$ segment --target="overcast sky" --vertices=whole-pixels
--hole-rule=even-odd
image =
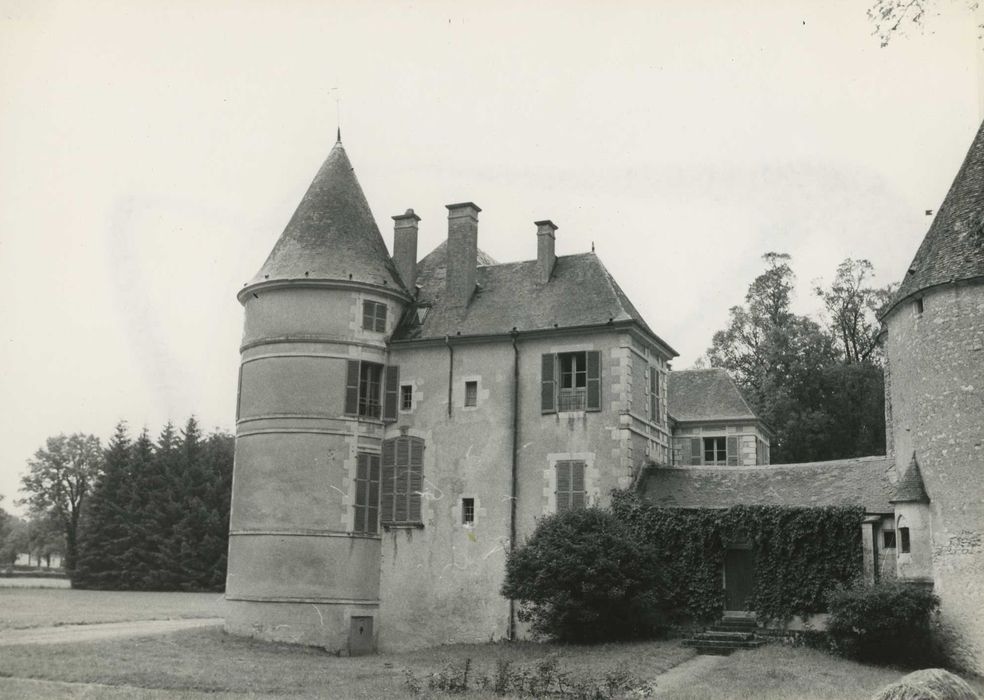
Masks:
[[[107,438],[120,418],[157,433],[165,421],[197,415],[204,427],[232,430],[242,313],[234,294],[263,262],[335,139],[337,95],[346,147],[388,245],[392,244],[391,216],[412,206],[421,217],[421,256],[446,237],[446,203],[470,200],[480,205],[479,246],[500,262],[535,258],[535,220],[550,218],[558,225],[558,254],[595,250],[659,335],[679,351],[676,368],[686,368],[703,352],[771,250],[790,252],[799,281],[797,309],[816,310],[808,289],[847,256],[870,258],[883,284],[900,278],[938,207],[981,121],[981,54],[973,16],[962,2],[939,1],[944,13],[880,49],[861,0],[831,1],[544,3],[387,2],[56,2],[0,0],[0,492],[11,509],[27,460],[49,435],[81,431]]]

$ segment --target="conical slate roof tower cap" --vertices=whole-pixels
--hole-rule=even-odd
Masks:
[[[929,503],[930,499],[926,491],[917,459],[914,451],[911,461],[903,475],[896,485],[896,492],[894,498],[890,499],[890,503]]]
[[[338,281],[361,283],[390,289],[402,295],[406,294],[344,148],[339,140],[333,147],[261,269],[240,293],[240,299],[255,286],[289,280]]]
[[[879,316],[883,319],[902,301],[924,290],[938,285],[984,277],[984,123],[982,123],[963,163],[897,291],[891,300],[880,312]]]

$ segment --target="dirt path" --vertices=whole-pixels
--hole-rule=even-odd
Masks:
[[[654,698],[690,697],[688,686],[693,679],[704,676],[725,660],[723,656],[703,655],[698,655],[672,668],[655,678],[656,685]]]
[[[91,641],[125,637],[149,636],[187,629],[223,625],[223,618],[199,618],[195,619],[152,620],[94,624],[71,625],[14,630],[0,631],[0,646],[23,645],[42,645]]]

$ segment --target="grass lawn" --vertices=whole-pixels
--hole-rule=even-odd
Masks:
[[[64,625],[163,619],[223,617],[223,594],[210,593],[144,592],[126,592],[44,589],[0,588],[0,630]]]
[[[40,688],[20,679],[41,679],[116,686],[120,688],[44,687],[46,697],[138,697],[222,698],[240,696],[315,698],[413,698],[404,678],[406,668],[423,681],[422,698],[453,697],[427,689],[426,677],[450,663],[460,664],[470,657],[473,674],[493,675],[497,660],[504,659],[531,670],[547,656],[558,657],[560,668],[577,678],[602,682],[608,672],[621,668],[640,680],[650,681],[664,671],[693,657],[694,652],[673,640],[592,647],[579,647],[528,643],[445,646],[407,653],[341,659],[319,650],[231,637],[216,628],[181,632],[163,636],[68,645],[6,647],[0,660],[0,696],[38,697]],[[902,676],[904,671],[865,666],[809,649],[771,645],[719,660],[714,667],[664,694],[656,685],[656,698],[718,699],[722,698],[807,699],[814,698],[861,699]],[[490,692],[475,691],[456,697],[493,698]]]
[[[155,636],[42,646],[6,646],[0,655],[0,696],[7,698],[110,698],[212,700],[239,697],[352,698],[413,698],[406,681],[408,669],[421,685],[423,698],[495,698],[490,692],[477,690],[456,697],[429,690],[426,679],[451,663],[460,669],[466,658],[471,660],[471,678],[494,675],[498,661],[511,661],[514,670],[534,672],[538,663],[552,657],[571,678],[601,685],[609,673],[620,671],[645,684],[664,672],[696,657],[693,650],[681,646],[679,640],[584,647],[532,643],[453,645],[406,653],[341,659],[318,649],[268,643],[225,635],[220,629],[208,628]],[[769,645],[721,659],[700,658],[675,684],[666,676],[662,690],[656,679],[655,698],[706,699],[862,699],[904,675],[905,671],[863,665],[808,649]],[[129,593],[41,589],[0,589],[0,630],[66,624],[222,616],[222,598],[216,594],[160,593]],[[968,681],[984,696],[984,681],[968,677]]]

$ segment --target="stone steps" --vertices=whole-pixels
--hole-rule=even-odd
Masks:
[[[761,647],[766,641],[757,638],[755,633],[758,628],[755,620],[746,618],[724,618],[703,632],[695,634],[692,638],[684,641],[682,645],[696,648],[700,654],[727,655],[737,649]]]

